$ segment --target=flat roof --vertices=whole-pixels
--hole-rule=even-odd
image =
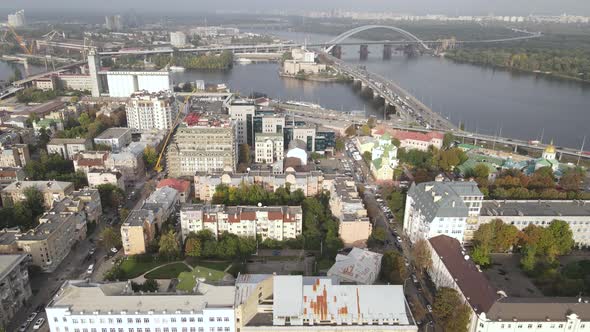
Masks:
[[[87,138],[52,138],[48,143],[48,145],[59,144],[85,144],[89,141],[88,140]]]
[[[590,216],[590,201],[547,201],[543,200],[529,201],[504,201],[500,200],[492,201],[488,200],[483,202],[480,214],[482,216],[492,216],[496,217],[509,216],[545,216],[549,217],[578,216]]]
[[[127,133],[131,133],[131,129],[130,128],[120,127],[112,127],[114,128],[109,128],[96,137],[95,136],[95,140],[99,139],[112,139],[119,138],[127,134]]]
[[[581,302],[578,298],[564,297],[544,297],[528,298],[508,297],[501,299],[494,303],[490,309],[486,314],[487,318],[494,320],[500,320],[508,322],[515,320],[520,321],[538,321],[542,322],[553,321],[566,321],[568,316],[574,313],[582,320],[586,321],[590,320],[590,303],[585,303],[583,297]]]
[[[173,293],[133,294],[127,282],[106,283],[102,284],[75,280],[77,281],[67,281],[49,304],[48,309],[52,308],[67,307],[74,315],[83,312],[87,314],[98,311],[102,313],[113,312],[118,313],[125,311],[131,314],[138,312],[148,312],[148,311],[173,313],[179,310],[184,313],[199,312],[206,308],[233,308],[235,291],[233,286],[214,286],[199,282],[198,294],[180,295]]]
[[[0,255],[0,280],[4,279],[4,277],[8,274],[22,261],[28,256],[24,254],[9,254],[7,255]]]

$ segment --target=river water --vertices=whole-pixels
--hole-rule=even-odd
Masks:
[[[14,73],[14,69],[15,67],[20,70],[23,77],[25,76],[25,72],[24,67],[22,64],[13,63],[9,63],[4,61],[0,61],[0,80],[5,81],[9,80]],[[44,67],[29,65],[29,70],[30,74],[34,74],[46,71]]]
[[[468,130],[493,135],[501,132],[502,136],[528,140],[541,138],[542,131],[545,143],[553,139],[556,145],[579,148],[585,135],[589,135],[587,148],[590,144],[590,85],[525,73],[518,73],[466,64],[459,64],[443,58],[423,56],[413,58],[397,55],[387,61],[382,60],[382,46],[371,45],[369,59],[365,61],[359,61],[358,46],[343,46],[343,59],[349,62],[366,66],[368,70],[392,79],[433,109],[457,124],[462,121]],[[361,98],[348,84],[307,82],[292,79],[283,79],[278,76],[278,63],[260,63],[245,65],[236,65],[232,70],[224,72],[194,70],[173,74],[173,81],[177,83],[201,79],[209,83],[226,83],[231,89],[248,96],[253,92],[262,92],[273,98],[314,102],[331,109],[347,111],[365,109],[369,115],[376,112],[369,103]],[[313,34],[302,34],[280,31],[271,31],[279,37],[299,42],[324,42],[333,36]],[[0,79],[7,79],[13,71],[7,64],[0,62]]]

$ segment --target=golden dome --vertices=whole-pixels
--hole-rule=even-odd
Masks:
[[[556,152],[555,148],[553,144],[553,141],[551,141],[551,143],[546,147],[545,152],[548,153],[554,153]]]

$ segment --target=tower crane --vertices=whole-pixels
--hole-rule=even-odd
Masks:
[[[26,44],[26,43],[22,37],[18,34],[12,26],[8,25],[9,30],[12,34],[17,43],[21,48],[24,52],[26,54],[31,55],[33,52],[33,45],[32,42],[30,48],[28,48]]]

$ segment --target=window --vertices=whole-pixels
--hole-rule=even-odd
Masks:
[[[230,331],[230,327],[226,327],[225,326],[224,331],[229,332]]]
[[[133,321],[133,319],[132,318],[128,318],[127,321],[128,323],[132,323]]]
[[[224,317],[224,321],[229,322],[230,321],[229,317]]]
[[[176,319],[177,318],[174,317],[170,318],[170,322],[173,323],[177,322],[176,321]]]
[[[182,317],[181,320],[181,322],[187,322],[187,318],[186,317]]]
[[[199,322],[203,322],[203,318],[202,317],[198,317],[197,320]]]
[[[216,321],[215,320],[215,318],[213,317],[209,317],[209,321],[212,322]]]
[[[190,317],[189,320],[189,322],[195,322],[195,318],[194,317]]]
[[[143,322],[144,320],[144,323],[149,323],[149,318],[144,318]]]
[[[136,318],[135,321],[137,323],[141,323],[141,318]]]
[[[542,328],[542,324],[538,324],[537,327],[538,328]]]
[[[217,317],[217,321],[220,322],[222,321],[222,317]]]

